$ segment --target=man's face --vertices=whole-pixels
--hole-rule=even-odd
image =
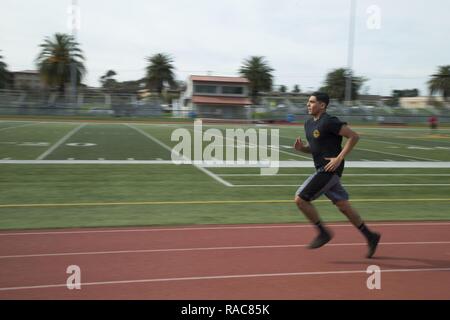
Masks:
[[[319,114],[323,111],[325,110],[325,103],[317,101],[317,99],[315,96],[311,96],[308,101],[307,105],[308,109],[308,113],[313,116],[315,116]]]

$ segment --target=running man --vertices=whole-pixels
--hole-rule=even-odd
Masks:
[[[319,216],[318,212],[311,202],[324,193],[333,203],[366,238],[368,245],[367,258],[371,258],[375,252],[381,236],[379,233],[373,232],[367,227],[356,210],[350,205],[349,196],[340,181],[344,168],[344,160],[359,140],[358,134],[349,128],[345,122],[341,122],[337,117],[330,116],[326,111],[330,100],[326,93],[316,92],[310,96],[307,104],[308,112],[312,117],[305,122],[305,132],[308,144],[304,144],[300,138],[296,140],[294,148],[299,151],[312,154],[316,170],[298,189],[295,195],[295,202],[300,210],[316,227],[319,233],[317,237],[310,243],[309,248],[313,249],[321,247],[331,240],[332,234],[330,230],[325,227]],[[341,147],[343,136],[348,139],[343,148]]]

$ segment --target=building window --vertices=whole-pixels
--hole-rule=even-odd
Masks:
[[[222,89],[222,93],[225,94],[233,94],[242,95],[243,93],[243,87],[237,86],[223,86]]]
[[[213,94],[217,93],[217,86],[211,85],[195,85],[194,88],[195,93]]]

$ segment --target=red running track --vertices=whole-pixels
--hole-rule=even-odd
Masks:
[[[0,299],[199,299],[242,300],[362,299],[450,299],[450,221],[438,222],[370,223],[371,228],[382,233],[381,242],[374,259],[366,259],[366,243],[358,231],[349,224],[329,224],[335,235],[330,243],[318,250],[309,250],[305,247],[316,234],[311,226],[300,224],[209,226],[109,229],[90,229],[11,231],[0,233]],[[67,268],[72,265],[79,266],[81,273],[81,289],[69,290],[66,285],[68,277]],[[368,289],[367,280],[372,275],[366,272],[370,264],[380,267],[381,289]]]

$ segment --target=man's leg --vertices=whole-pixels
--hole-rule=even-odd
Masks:
[[[300,211],[315,225],[319,233],[317,237],[310,243],[309,247],[313,249],[318,248],[322,246],[331,240],[332,236],[331,232],[324,226],[315,207],[310,203],[315,199],[321,195],[338,181],[338,177],[329,173],[317,172],[308,178],[296,192],[295,202]]]
[[[342,201],[337,201],[335,204],[338,209],[342,212],[355,227],[359,228],[363,223],[363,222],[358,212],[352,207],[351,206],[348,200],[340,200]]]
[[[321,221],[318,212],[311,202],[303,200],[297,195],[295,198],[295,202],[300,211],[306,216],[311,223],[316,224]]]
[[[309,201],[303,200],[298,194],[295,198],[295,202],[300,211],[309,219],[309,221],[313,223],[317,229],[319,234],[309,245],[309,249],[314,249],[319,248],[324,245],[331,240],[332,236],[331,232],[324,226],[314,205]]]
[[[346,216],[349,220],[364,236],[367,240],[369,249],[367,256],[369,258],[371,258],[375,252],[381,236],[380,234],[372,231],[367,227],[361,218],[359,214],[350,204],[348,200],[341,200],[335,202],[336,207]]]

